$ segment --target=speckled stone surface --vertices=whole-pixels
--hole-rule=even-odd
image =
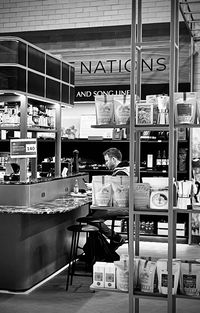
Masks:
[[[32,207],[24,206],[0,206],[0,213],[8,213],[15,214],[13,213],[32,214],[49,214],[62,213],[70,211],[76,209],[76,208],[90,203],[91,202],[91,198],[87,196],[81,198],[68,195],[64,196],[61,196],[50,201],[46,201],[30,206]]]

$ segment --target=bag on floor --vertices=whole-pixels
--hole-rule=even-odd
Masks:
[[[116,252],[112,250],[110,244],[106,239],[101,233],[98,232],[88,237],[86,242],[84,246],[83,245],[83,250],[85,254],[85,257],[87,262],[92,265],[97,261],[109,262],[113,262],[117,260],[119,260],[119,256]]]

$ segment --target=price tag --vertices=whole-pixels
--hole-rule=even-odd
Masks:
[[[32,153],[36,152],[36,143],[34,144],[35,143],[31,144],[26,144],[26,152],[31,153],[29,152],[34,152]]]
[[[37,156],[37,143],[36,139],[11,139],[10,142],[10,156],[16,158],[36,158]]]

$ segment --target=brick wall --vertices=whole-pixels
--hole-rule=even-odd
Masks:
[[[131,23],[131,0],[56,0],[4,0],[0,0],[0,33],[7,32],[42,30],[59,29],[80,28],[100,26],[121,25],[126,25]],[[170,0],[143,0],[143,23],[153,23],[168,22],[170,14]]]

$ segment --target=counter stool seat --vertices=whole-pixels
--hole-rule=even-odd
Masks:
[[[88,223],[92,222],[96,223],[100,223],[104,222],[104,219],[96,218],[92,218],[92,216],[82,216],[84,217],[80,217],[75,220],[81,224],[82,223]]]
[[[67,229],[68,231],[72,231],[72,236],[70,253],[68,271],[67,270],[66,290],[67,292],[69,285],[69,279],[72,286],[73,276],[91,276],[92,278],[92,267],[90,267],[90,274],[86,273],[75,273],[76,265],[79,256],[78,253],[78,249],[82,249],[82,247],[79,247],[79,243],[80,233],[85,233],[86,235],[86,241],[89,236],[90,236],[92,244],[91,247],[91,254],[95,256],[95,240],[94,242],[95,236],[93,235],[99,231],[99,230],[96,226],[90,225],[75,224],[70,226]],[[85,261],[85,267],[87,267],[87,261]],[[93,265],[93,261],[91,265],[89,266]],[[70,277],[71,275],[71,279],[70,281]]]

